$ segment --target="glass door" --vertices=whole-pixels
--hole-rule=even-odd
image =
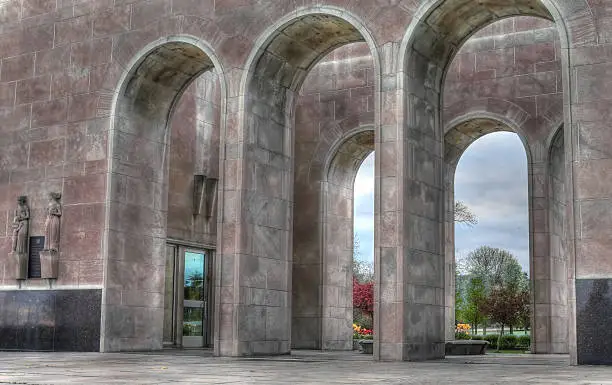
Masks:
[[[183,257],[184,266],[183,289],[182,347],[200,348],[205,346],[207,335],[207,286],[207,262],[206,253],[202,251],[184,250]]]

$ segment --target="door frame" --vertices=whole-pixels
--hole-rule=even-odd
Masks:
[[[212,340],[214,323],[213,321],[214,297],[214,274],[213,270],[216,254],[213,246],[188,242],[172,239],[167,239],[166,244],[174,248],[174,272],[173,277],[174,281],[173,306],[173,320],[174,346],[181,348],[194,348],[199,349],[212,347],[213,339]],[[203,346],[192,346],[183,339],[183,329],[182,331],[184,312],[184,275],[185,261],[184,256],[186,252],[203,253],[205,257],[205,300],[203,315],[205,324],[203,331]]]
[[[181,311],[177,313],[178,324],[176,333],[181,335],[182,341],[181,346],[184,348],[203,348],[207,346],[208,337],[208,330],[209,318],[207,312],[209,306],[207,302],[210,295],[209,290],[208,254],[207,250],[192,248],[194,247],[179,247],[179,270],[178,272],[180,285],[180,289],[176,293],[180,296],[179,303]],[[185,266],[185,255],[188,253],[203,255],[204,283],[203,287],[204,293],[204,301],[186,300],[184,298]],[[202,324],[202,336],[184,336],[183,333],[184,310],[186,302],[203,302],[202,307]],[[198,308],[195,306],[189,306],[187,307]]]

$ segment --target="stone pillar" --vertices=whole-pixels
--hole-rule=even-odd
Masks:
[[[531,159],[529,166],[529,197],[530,213],[529,217],[530,225],[530,268],[532,288],[532,348],[533,353],[548,353],[550,349],[551,298],[549,235],[547,225],[546,215],[548,204],[546,164],[540,159]],[[533,149],[532,153],[537,154]]]
[[[423,360],[443,357],[445,336],[444,281],[445,258],[444,253],[442,131],[439,120],[439,77],[441,69],[419,62],[423,57],[412,55],[413,64],[409,72],[398,75],[390,72],[398,63],[384,63],[383,68],[383,91],[380,95],[381,127],[376,142],[376,201],[375,205],[376,229],[376,249],[375,334],[378,338],[374,347],[375,358],[382,360]],[[394,49],[390,44],[382,47],[383,51]],[[380,57],[394,57],[383,52]],[[424,83],[417,79],[428,79]]]
[[[325,224],[321,222],[323,214],[321,195],[325,188],[310,171],[309,162],[304,162],[307,169],[301,163],[297,165],[295,173],[296,182],[295,199],[294,237],[292,279],[292,348],[299,349],[322,349],[322,343],[322,275],[322,244],[321,237],[323,232],[321,228]],[[296,159],[300,159],[301,149],[296,145]]]
[[[352,350],[352,324],[353,318],[352,295],[353,209],[353,187],[331,182],[326,182],[324,187],[327,199],[324,203],[324,222],[323,255],[322,316],[322,349],[327,350]]]
[[[565,167],[564,129],[562,127],[553,139],[549,152],[548,177],[548,227],[550,239],[550,266],[551,300],[550,347],[549,353],[560,353],[567,354],[569,350],[568,342],[569,336],[569,324],[568,299],[571,286],[568,277],[569,260],[568,239],[567,203]]]
[[[612,330],[609,325],[612,318],[612,259],[610,255],[612,244],[612,157],[610,150],[612,143],[612,132],[609,127],[612,116],[612,93],[609,87],[612,71],[612,59],[606,45],[595,48],[570,50],[570,56],[574,65],[571,82],[577,88],[571,93],[572,121],[571,129],[565,131],[566,169],[566,193],[568,201],[568,224],[570,240],[569,279],[575,278],[575,291],[570,288],[569,311],[575,314],[575,323],[570,323],[570,350],[572,364],[612,364]]]
[[[233,356],[286,354],[290,352],[291,320],[291,291],[293,206],[293,129],[285,124],[293,105],[293,93],[290,89],[278,88],[257,78],[248,90],[248,96],[231,98],[225,139],[226,143],[222,156],[221,205],[219,236],[220,253],[216,270],[217,276],[214,348],[217,355]],[[266,60],[275,60],[268,56],[260,58],[259,64],[265,65]]]
[[[445,286],[444,290],[445,296],[445,340],[450,341],[455,339],[455,310],[456,300],[455,296],[456,290],[456,281],[455,231],[454,208],[455,203],[454,194],[454,184],[456,165],[456,161],[451,164],[445,162],[445,177],[444,192],[445,208],[444,212],[445,216],[445,264],[444,268],[445,274]]]

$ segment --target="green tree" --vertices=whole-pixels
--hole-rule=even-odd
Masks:
[[[465,263],[468,274],[474,276],[481,277],[488,293],[495,286],[515,285],[522,286],[523,284],[522,280],[524,276],[522,268],[515,257],[507,251],[502,249],[486,246],[483,246],[471,252],[466,259]]]
[[[529,293],[530,282],[527,274],[523,270],[517,259],[508,251],[487,246],[483,246],[470,253],[465,260],[463,268],[469,278],[478,278],[484,287],[484,299],[488,300],[490,296],[494,294],[493,289],[497,288],[506,290],[516,296],[522,293]],[[471,298],[466,293],[466,303],[463,309],[469,309],[470,319],[479,319],[479,324],[483,324],[486,329],[488,319],[493,322],[498,322],[488,317],[488,312],[483,310],[483,301],[481,297],[477,296]],[[528,315],[520,316],[516,313],[511,322],[507,321],[502,326],[509,326],[512,332],[514,325],[523,324],[525,319]],[[529,307],[529,302],[520,310],[523,314],[530,311]],[[480,301],[478,304],[472,303],[473,298],[475,298]],[[479,314],[475,313],[477,309],[482,313]]]
[[[473,334],[477,334],[479,326],[486,316],[484,310],[483,305],[487,296],[485,285],[481,277],[475,276],[469,278],[466,291],[466,300],[462,310],[463,318],[472,325]]]

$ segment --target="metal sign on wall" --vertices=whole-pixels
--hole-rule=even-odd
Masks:
[[[45,237],[43,236],[31,236],[29,242],[29,248],[28,271],[28,278],[41,278],[41,269],[40,252],[44,249]]]

